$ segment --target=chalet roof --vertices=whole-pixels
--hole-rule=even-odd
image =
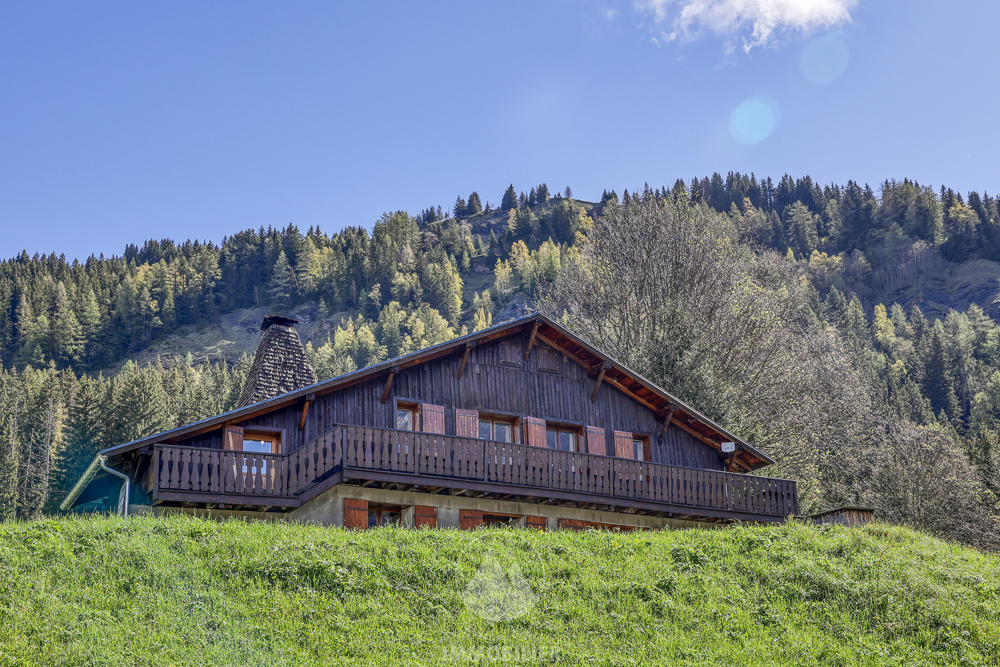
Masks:
[[[317,377],[309,361],[301,341],[294,327],[298,320],[276,315],[267,315],[260,326],[263,333],[237,405],[240,408],[257,403],[315,384]]]
[[[478,344],[514,335],[531,335],[582,365],[592,369],[604,368],[604,381],[622,391],[664,418],[671,414],[671,422],[720,453],[722,442],[735,442],[735,463],[741,469],[749,471],[774,463],[772,459],[749,443],[731,433],[695,409],[585,341],[544,315],[535,313],[359,370],[311,385],[207,419],[103,450],[98,455],[114,456],[156,443],[174,441],[216,429],[229,422],[240,421],[296,403],[312,394],[320,395],[445,356]]]

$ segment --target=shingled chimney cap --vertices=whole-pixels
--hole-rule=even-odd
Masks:
[[[260,328],[261,331],[267,331],[272,325],[276,325],[288,327],[291,327],[300,322],[299,320],[281,315],[268,314],[265,317]]]

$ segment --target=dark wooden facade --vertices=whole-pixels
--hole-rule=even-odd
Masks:
[[[260,427],[282,431],[284,452],[289,453],[342,423],[394,429],[396,402],[445,406],[445,434],[456,434],[456,408],[520,418],[531,416],[567,426],[604,428],[607,455],[614,455],[613,434],[616,430],[640,434],[651,439],[651,462],[693,468],[723,470],[724,463],[719,454],[673,423],[667,428],[661,443],[659,436],[663,423],[655,419],[654,413],[609,384],[601,384],[593,403],[590,399],[596,382],[583,367],[545,345],[536,343],[524,361],[522,349],[526,343],[523,335],[512,341],[504,339],[488,342],[470,350],[462,378],[457,378],[463,355],[455,354],[402,370],[394,377],[386,403],[381,401],[388,378],[380,376],[336,392],[317,397],[307,411],[304,428],[299,430],[303,406],[297,404],[237,423],[247,428]],[[217,430],[175,443],[181,445],[222,449],[222,432]],[[502,346],[517,343],[515,361],[502,361]],[[540,360],[547,360],[548,368],[539,369]],[[526,442],[522,429],[518,442]]]

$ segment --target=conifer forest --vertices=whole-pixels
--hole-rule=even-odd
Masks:
[[[837,185],[786,176],[779,181],[732,173],[621,192],[605,191],[599,202],[578,201],[570,188],[550,191],[546,184],[489,193],[499,205],[474,191],[451,206],[385,214],[371,226],[347,226],[334,233],[288,227],[239,230],[219,243],[160,239],[82,261],[22,253],[0,265],[0,518],[29,519],[52,513],[98,450],[223,412],[235,406],[251,358],[221,359],[198,350],[137,362],[140,353],[179,333],[211,327],[222,315],[246,308],[282,313],[303,309],[335,323],[324,338],[310,340],[306,349],[321,380],[444,341],[534,309],[543,311],[778,460],[765,474],[797,479],[804,513],[839,505],[874,506],[882,518],[983,548],[1000,547],[1000,198],[909,181]]]

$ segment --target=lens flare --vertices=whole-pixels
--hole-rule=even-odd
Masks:
[[[772,134],[776,128],[780,117],[780,111],[777,102],[767,95],[756,95],[745,100],[730,114],[729,129],[734,139],[741,144],[752,145],[759,143]]]
[[[847,67],[849,60],[849,53],[848,46],[838,33],[830,32],[813,39],[803,48],[800,59],[800,69],[806,79],[813,83],[822,84],[828,84],[840,77]]]

